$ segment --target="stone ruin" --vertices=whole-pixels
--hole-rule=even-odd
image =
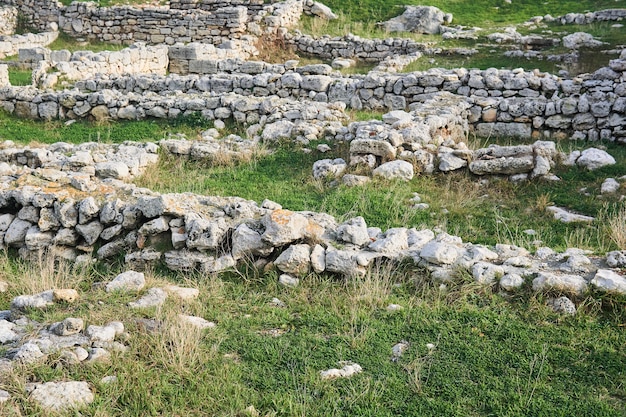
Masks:
[[[428,230],[397,228],[385,231],[367,226],[361,217],[341,223],[323,213],[291,212],[268,200],[260,204],[245,199],[155,193],[132,185],[132,178],[158,159],[158,148],[182,158],[209,159],[225,155],[240,157],[257,152],[259,144],[290,140],[305,144],[313,140],[349,142],[347,159],[321,160],[312,167],[316,178],[339,178],[349,186],[368,180],[343,172],[350,166],[366,167],[375,177],[411,179],[413,175],[467,169],[477,175],[509,176],[512,180],[539,178],[555,180],[550,171],[556,163],[611,163],[608,154],[561,155],[550,140],[566,138],[626,142],[626,52],[597,71],[570,79],[536,71],[439,69],[404,74],[395,72],[397,56],[418,59],[429,47],[408,39],[368,40],[353,36],[316,39],[290,30],[303,13],[333,19],[333,13],[318,2],[291,0],[267,4],[254,0],[224,1],[176,1],[165,7],[99,7],[90,2],[67,5],[43,0],[11,0],[35,28],[62,31],[72,37],[132,45],[119,51],[98,53],[39,50],[21,53],[33,69],[33,86],[17,87],[9,84],[6,67],[0,64],[0,104],[5,111],[30,119],[138,120],[145,118],[171,119],[197,113],[221,126],[227,118],[247,126],[247,139],[232,134],[222,141],[216,128],[206,132],[200,140],[172,137],[155,144],[56,144],[46,147],[16,147],[8,142],[0,153],[3,188],[0,193],[2,243],[30,259],[46,249],[65,259],[86,262],[125,254],[127,265],[138,270],[160,261],[173,270],[215,273],[251,260],[261,265],[271,261],[283,273],[299,276],[311,271],[353,276],[365,274],[373,262],[408,259],[428,269],[433,277],[446,281],[459,266],[470,269],[476,280],[487,284],[499,281],[502,288],[513,291],[529,276],[537,290],[554,288],[579,294],[600,272],[623,265],[615,253],[602,260],[585,261],[582,269],[567,262],[586,256],[574,250],[560,255],[543,248],[533,256],[523,249],[500,245],[494,250],[463,242],[460,238]],[[255,38],[278,35],[295,50],[328,59],[349,59],[382,63],[366,75],[342,75],[327,64],[299,65],[295,60],[275,65],[255,60]],[[534,144],[471,150],[466,139],[473,133],[479,136],[509,136],[535,140]],[[383,120],[348,123],[347,109],[384,111]],[[50,89],[64,82],[68,87],[62,90]],[[611,275],[619,284],[625,278]]]

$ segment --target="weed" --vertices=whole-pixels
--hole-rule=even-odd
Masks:
[[[608,229],[610,238],[619,250],[626,250],[626,204],[621,204],[621,207],[618,208],[614,214],[608,217],[607,224]]]

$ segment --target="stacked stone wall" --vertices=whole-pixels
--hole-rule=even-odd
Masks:
[[[18,8],[11,6],[0,6],[0,35],[13,35],[17,27]]]
[[[553,75],[532,72],[501,70],[435,70],[403,74],[371,73],[367,75],[340,76],[331,72],[330,67],[323,65],[305,66],[294,70],[284,66],[232,60],[223,62],[222,70],[230,65],[229,71],[210,75],[170,76],[106,76],[76,84],[83,92],[44,93],[34,90],[28,95],[40,102],[40,96],[64,109],[60,96],[112,95],[112,91],[133,96],[140,115],[153,116],[149,110],[153,107],[168,108],[169,95],[184,93],[192,101],[199,100],[193,107],[198,110],[211,109],[202,94],[216,94],[235,93],[247,98],[276,96],[298,100],[311,100],[321,102],[342,102],[351,108],[376,110],[411,109],[443,91],[464,97],[470,104],[468,120],[480,136],[504,136],[588,139],[626,142],[626,59],[610,61],[610,66],[574,79],[561,79]],[[6,109],[13,111],[23,89],[14,87],[0,91],[0,100]],[[112,98],[102,105],[110,106],[112,116],[124,107]],[[69,108],[59,112],[59,116],[70,117]],[[74,113],[73,117],[83,117],[90,114]],[[167,110],[162,117],[169,117]],[[39,118],[36,112],[31,117]]]
[[[71,36],[106,42],[130,44],[135,41],[142,41],[152,44],[181,42],[186,43],[197,41],[219,44],[226,40],[240,37],[246,32],[247,9],[243,7],[225,7],[214,12],[173,10],[165,8],[148,8],[142,9],[125,6],[119,6],[107,8],[98,7],[92,3],[82,3],[76,2],[64,8],[59,20],[59,26],[61,30]]]
[[[353,35],[349,35],[342,37],[335,37],[325,36],[318,38],[296,32],[295,34],[287,33],[284,39],[287,45],[290,45],[296,52],[315,56],[327,60],[332,60],[338,58],[347,58],[356,59],[367,62],[378,62],[390,56],[406,55],[410,55],[427,50],[427,45],[405,38],[371,39],[366,39]]]
[[[59,32],[45,32],[34,34],[0,36],[0,59],[10,56],[17,55],[20,49],[43,47],[49,45],[57,39]]]

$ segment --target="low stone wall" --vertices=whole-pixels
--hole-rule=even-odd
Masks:
[[[54,31],[52,32],[44,32],[36,34],[17,35],[5,36],[0,36],[0,59],[10,56],[17,55],[20,49],[26,49],[31,48],[44,47],[50,44],[56,40],[58,36],[58,32]]]
[[[257,52],[251,41],[244,40],[231,41],[216,48],[213,44],[193,43],[185,45],[176,45],[170,46],[168,50],[169,64],[169,72],[182,75],[189,74],[200,74],[215,73],[230,68],[235,64],[226,64],[226,62],[233,62],[242,63]],[[231,48],[224,48],[227,44]]]
[[[18,10],[19,14],[26,20],[26,24],[37,31],[56,31],[58,27],[59,16],[64,6],[59,1],[53,0],[2,0],[3,4],[15,6]]]
[[[519,70],[434,70],[403,74],[371,73],[367,75],[341,76],[332,73],[332,69],[326,65],[313,65],[289,70],[284,66],[272,66],[251,62],[233,65],[232,70],[246,73],[221,73],[213,75],[174,77],[139,76],[131,77],[105,77],[78,84],[79,88],[94,92],[116,89],[126,93],[145,94],[149,92],[159,94],[161,102],[168,103],[163,97],[175,92],[195,94],[195,92],[234,93],[249,96],[267,97],[272,95],[299,100],[306,99],[321,102],[342,102],[354,109],[405,110],[415,103],[420,103],[443,91],[466,97],[470,105],[468,119],[479,136],[501,136],[564,138],[619,141],[626,142],[626,82],[624,78],[626,59],[611,60],[610,65],[593,73],[571,79],[561,79],[553,75]],[[14,108],[18,88],[0,93],[0,99],[6,108]],[[154,106],[155,102],[151,99],[138,99],[139,107]],[[58,101],[53,94],[46,94],[53,101]],[[162,108],[168,104],[157,104]]]
[[[556,17],[546,16],[542,20],[548,23],[557,22],[563,24],[588,24],[596,22],[613,21],[621,21],[626,19],[626,9],[622,8],[623,9],[609,9],[592,12],[582,13],[569,13],[565,15]]]
[[[0,193],[0,246],[16,249],[24,259],[37,259],[45,252],[58,258],[88,262],[96,258],[104,260],[123,255],[128,267],[137,271],[160,263],[175,271],[198,271],[204,274],[218,273],[252,261],[261,266],[269,264],[287,276],[282,281],[294,282],[311,272],[335,274],[349,278],[363,276],[373,267],[382,263],[406,261],[428,270],[430,279],[443,282],[455,279],[459,270],[468,271],[476,282],[483,285],[498,285],[502,290],[513,292],[527,283],[537,292],[561,292],[582,297],[592,285],[603,291],[624,291],[626,280],[617,268],[626,266],[624,252],[613,252],[602,258],[587,258],[581,250],[571,249],[562,254],[545,247],[537,249],[533,256],[524,248],[508,245],[497,245],[492,248],[463,242],[461,238],[432,230],[401,227],[384,231],[366,224],[362,217],[351,218],[341,223],[328,214],[311,212],[292,212],[271,201],[255,202],[236,197],[218,197],[190,194],[160,194],[114,179],[98,179],[88,168],[103,145],[78,145],[82,150],[78,151],[68,144],[57,144],[44,148],[17,151],[13,159],[11,144],[6,144],[0,154],[21,164],[0,163],[0,171],[7,176]],[[47,157],[75,151],[68,159],[75,162],[71,169],[31,167],[40,165]],[[126,144],[117,146],[116,153],[140,150],[137,155],[156,155],[156,144]]]
[[[296,53],[301,53],[315,56],[325,60],[332,60],[336,58],[347,58],[356,59],[367,62],[378,62],[389,56],[404,55],[409,55],[419,52],[423,52],[428,48],[427,45],[405,38],[373,39],[364,39],[358,36],[353,35],[349,35],[342,37],[336,37],[324,36],[320,38],[315,38],[309,35],[305,35],[296,31],[296,33],[288,33],[284,35],[285,42],[295,49]]]
[[[100,7],[94,2],[74,2],[66,7],[57,1],[45,0],[2,0],[9,5],[14,5],[27,20],[29,25],[38,30],[59,29],[72,37],[118,44],[129,44],[139,41],[155,44],[165,43],[171,45],[178,42],[187,43],[196,41],[218,45],[229,40],[241,38],[248,31],[248,23],[252,24],[251,31],[258,35],[265,33],[273,33],[282,28],[292,27],[297,24],[305,8],[311,13],[317,11],[312,2],[303,2],[299,0],[288,0],[266,4],[254,0],[221,2],[203,1],[198,3],[174,2],[169,6],[140,8],[128,6]]]
[[[238,38],[246,32],[247,9],[243,7],[226,7],[212,13],[199,10],[190,11],[174,10],[163,8],[136,8],[125,6],[105,8],[99,7],[93,3],[75,2],[65,8],[59,18],[59,29],[71,36],[113,43],[122,43],[129,44],[135,41],[142,41],[152,44],[166,43],[171,45],[177,42],[187,43],[197,41],[219,44],[226,40]]]
[[[236,7],[239,6],[244,6],[254,14],[260,12],[266,5],[264,0],[170,0],[170,8],[177,10],[197,10],[214,11],[220,8],[228,6]]]
[[[13,35],[17,27],[17,23],[18,9],[12,6],[0,6],[0,35]]]
[[[246,7],[224,7],[212,12],[201,10],[177,10],[166,7],[158,7],[136,8],[128,6],[100,7],[94,2],[74,2],[67,7],[58,2],[49,0],[2,0],[8,4],[15,5],[28,20],[29,25],[39,30],[59,29],[70,36],[93,41],[99,41],[118,44],[130,44],[136,41],[141,41],[153,44],[201,41],[218,45],[225,41],[238,38],[245,33],[248,16]]]
[[[147,46],[140,44],[135,44],[130,47],[119,51],[107,51],[96,53],[88,51],[82,51],[73,53],[68,61],[39,61],[33,72],[33,81],[35,85],[43,87],[54,87],[59,80],[74,81],[94,78],[98,74],[109,74],[113,75],[130,74],[150,74],[165,75],[168,69],[168,47],[164,45],[156,46]]]

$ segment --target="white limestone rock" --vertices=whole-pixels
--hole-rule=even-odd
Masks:
[[[520,288],[524,283],[524,279],[520,275],[512,273],[507,273],[500,279],[499,283],[500,287],[507,291],[513,291]]]
[[[612,194],[616,193],[619,189],[620,187],[620,183],[616,180],[613,178],[608,178],[603,181],[603,182],[601,186],[601,194]]]
[[[84,327],[84,321],[80,318],[70,318],[72,317],[64,319],[62,322],[53,323],[48,329],[53,333],[59,336],[67,336],[77,334],[82,331]]]
[[[362,246],[370,242],[370,238],[367,229],[366,223],[363,217],[359,216],[358,217],[352,218],[341,224],[337,229],[336,233],[338,239],[345,242],[354,244],[358,246]]]
[[[13,299],[11,303],[11,308],[21,310],[29,308],[44,308],[53,304],[53,290],[49,290],[33,295],[24,295],[18,296]]]
[[[119,291],[124,292],[135,291],[139,291],[143,289],[145,285],[145,275],[142,272],[128,271],[120,274],[113,280],[106,285],[106,292]]]
[[[414,174],[413,165],[408,162],[400,160],[396,160],[387,162],[374,169],[372,173],[374,177],[380,177],[389,180],[396,179],[400,179],[405,181],[409,181],[413,178]]]
[[[333,368],[326,370],[320,371],[320,375],[323,380],[326,380],[340,378],[346,378],[362,372],[363,370],[361,366],[355,363],[351,362],[340,362],[339,364],[343,368]]]
[[[179,317],[182,322],[189,324],[197,328],[202,329],[207,329],[216,327],[216,324],[201,317],[181,314],[179,314]]]
[[[327,6],[319,2],[314,2],[310,9],[311,13],[316,16],[328,20],[332,20],[337,19],[337,15],[333,13],[331,9]]]
[[[574,303],[567,297],[562,297],[549,299],[547,302],[547,305],[552,308],[553,311],[557,313],[569,315],[576,315],[576,307]]]
[[[91,390],[88,383],[83,381],[69,381],[67,382],[49,382],[41,384],[36,384],[34,388],[30,393],[29,398],[45,409],[57,412],[75,408],[80,408],[93,402],[94,400],[94,395]]]
[[[307,229],[309,226],[309,220],[302,214],[286,210],[275,210],[269,213],[262,218],[262,223],[265,227],[265,232],[261,235],[262,240],[273,246],[281,246],[303,238],[307,235]]]
[[[309,272],[311,248],[309,244],[297,244],[289,246],[284,252],[282,252],[274,262],[277,268],[283,272],[300,276],[304,275]]]
[[[582,277],[577,275],[563,274],[557,274],[549,272],[542,272],[533,280],[532,287],[534,291],[556,291],[581,295],[587,290],[587,281]]]
[[[621,294],[626,294],[626,277],[623,276],[612,270],[604,269],[599,269],[596,273],[594,277],[591,281],[591,284],[601,291],[616,293]]]
[[[614,268],[618,267],[622,268],[626,267],[626,249],[621,251],[614,251],[607,253],[607,263],[609,267]]]
[[[442,25],[452,21],[452,16],[443,12],[439,9],[433,6],[405,6],[405,10],[403,14],[382,23],[383,28],[387,31],[392,32],[412,32],[422,34],[436,34],[440,33]]]
[[[375,252],[383,253],[390,257],[394,258],[400,256],[402,251],[409,249],[407,228],[391,228],[386,231],[383,237],[377,239],[368,245],[369,249]]]
[[[182,300],[191,300],[196,299],[199,295],[199,290],[196,288],[182,287],[174,285],[168,285],[163,288],[169,295],[172,295]]]
[[[20,338],[18,334],[13,331],[15,324],[3,319],[0,322],[0,344],[4,344],[16,341]]]
[[[347,168],[347,163],[341,158],[337,158],[333,160],[331,159],[325,159],[316,161],[313,165],[313,177],[317,179],[332,178],[336,178],[341,176]]]
[[[298,286],[300,281],[299,279],[291,276],[287,274],[281,274],[278,283],[286,287],[294,288]]]
[[[546,209],[554,214],[555,219],[565,223],[578,222],[587,222],[589,223],[595,220],[593,217],[574,213],[567,211],[566,209],[554,206],[546,207]]]
[[[616,163],[615,159],[609,154],[606,151],[595,148],[590,148],[582,151],[580,157],[576,160],[576,164],[581,167],[585,168],[591,171],[605,166],[612,165]]]
[[[269,244],[262,240],[261,234],[251,228],[247,224],[243,223],[235,229],[232,235],[232,255],[235,260],[238,260],[250,256],[258,255],[263,256],[269,255],[274,250]]]
[[[453,265],[462,254],[462,249],[457,244],[436,239],[434,239],[425,245],[420,252],[419,256],[429,262],[438,265]]]
[[[135,301],[129,303],[129,307],[136,309],[156,307],[160,306],[164,304],[167,298],[167,292],[161,288],[155,287],[156,288],[151,288],[139,299]]]
[[[504,268],[502,266],[496,265],[486,262],[478,262],[473,265],[472,270],[472,274],[476,282],[481,284],[488,285],[492,284],[495,282],[505,274]]]

